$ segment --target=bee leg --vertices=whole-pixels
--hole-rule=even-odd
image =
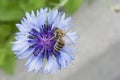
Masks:
[[[48,40],[52,40],[56,38],[56,34],[54,34],[54,36]]]
[[[54,51],[53,49],[54,55],[56,53],[55,49]]]
[[[56,37],[54,35],[53,37],[48,40],[52,40]]]

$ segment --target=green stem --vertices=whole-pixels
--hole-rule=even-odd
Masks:
[[[58,9],[64,6],[68,1],[69,0],[61,0],[60,4],[56,4],[58,5],[54,8],[53,9],[53,10]]]

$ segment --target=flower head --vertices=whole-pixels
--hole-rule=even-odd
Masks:
[[[18,28],[19,32],[16,33],[16,38],[15,36],[16,41],[12,43],[14,44],[14,45],[12,49],[14,52],[14,53],[18,59],[29,58],[25,66],[28,70],[29,71],[35,71],[37,74],[40,70],[41,71],[45,73],[55,72],[61,69],[61,68],[65,68],[74,58],[73,54],[73,49],[71,46],[74,41],[75,43],[75,41],[77,37],[75,32],[68,31],[71,25],[71,17],[65,18],[65,13],[61,12],[60,12],[57,10],[52,11],[47,8],[43,9],[40,9],[40,11],[37,11],[37,15],[36,16],[32,10],[31,14],[27,13],[26,14],[26,18],[24,18],[22,19],[20,24],[16,24],[17,28]],[[43,63],[46,58],[46,61],[44,66]],[[62,31],[63,33],[60,32]],[[63,34],[64,32],[64,36]]]

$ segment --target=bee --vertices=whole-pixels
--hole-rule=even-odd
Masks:
[[[65,32],[62,30],[58,28],[54,28],[53,31],[54,29],[54,36],[50,39],[52,40],[53,39],[57,39],[57,40],[54,46],[54,51],[57,52],[61,50],[64,46],[65,45],[65,41],[63,39],[64,35],[65,37]]]
[[[120,5],[115,5],[117,6],[114,6],[113,10],[118,13],[119,11],[120,13]]]

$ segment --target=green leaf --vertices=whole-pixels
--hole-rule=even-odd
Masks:
[[[5,46],[3,46],[4,52],[1,54],[5,54],[4,61],[4,62],[1,66],[0,64],[1,69],[2,69],[9,74],[13,74],[15,65],[15,60],[16,60],[14,55],[11,50],[12,44],[10,43],[13,39],[13,37],[11,37],[8,42],[7,42]],[[0,51],[1,51],[1,50],[0,49]]]
[[[83,2],[83,0],[68,0],[68,1],[65,6],[64,6],[67,13],[72,14],[73,13],[80,8],[80,7]]]
[[[45,7],[45,0],[0,0],[0,21],[14,21],[18,20],[23,16],[26,11],[36,10],[42,8],[40,7]]]
[[[32,8],[33,6],[33,9],[38,9],[45,6],[45,1],[43,0],[39,0],[33,1],[35,0],[29,0],[29,1],[28,5]]]
[[[11,32],[11,26],[6,24],[0,24],[0,36],[9,36]]]
[[[23,14],[20,9],[16,8],[0,8],[0,21],[14,21],[20,19]]]
[[[15,55],[14,57],[13,53],[9,53],[11,52],[7,53],[7,55],[6,55],[4,60],[4,64],[1,65],[1,68],[6,72],[9,74],[13,74],[15,65]]]
[[[34,0],[36,1],[32,0],[26,0],[26,2],[23,0],[19,2],[20,8],[24,11],[28,11],[35,10],[39,9],[38,10],[43,7],[45,7],[45,0]]]
[[[3,46],[7,40],[8,40],[12,33],[12,31],[11,33],[12,29],[10,25],[4,24],[0,24],[0,39],[1,37],[0,42],[0,47],[4,47]]]
[[[59,0],[48,0],[50,1],[46,0],[50,3],[51,2],[55,3],[59,3],[61,1]]]
[[[8,0],[0,0],[0,7],[3,7],[8,6]]]
[[[0,0],[0,21],[14,21],[20,18],[21,16],[22,15],[23,15],[20,8],[19,7],[19,1],[15,0]]]
[[[0,66],[2,66],[3,65],[5,61],[4,62],[5,58],[6,54],[5,55],[5,50],[6,49],[2,48],[0,50]]]
[[[53,8],[60,4],[60,0],[46,0],[46,6],[51,7],[49,8]]]

